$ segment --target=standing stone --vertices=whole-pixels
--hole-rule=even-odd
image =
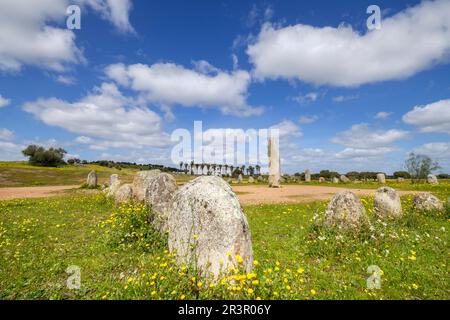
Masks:
[[[281,167],[280,162],[279,145],[279,141],[278,137],[270,137],[268,143],[268,147],[269,169],[269,187],[277,188],[281,187]]]
[[[121,183],[121,182],[118,175],[117,174],[113,174],[110,176],[110,180],[109,187],[107,187],[103,192],[107,195],[105,196],[111,197],[115,196],[116,193],[120,187]]]
[[[143,202],[145,198],[145,196],[146,190],[150,183],[152,179],[162,172],[159,170],[150,170],[148,171],[142,171],[138,172],[134,178],[132,185],[133,193],[134,200],[137,202]]]
[[[425,211],[423,212],[434,211],[442,211],[444,208],[443,204],[438,198],[433,195],[429,193],[420,193],[415,196],[414,199],[413,204],[414,202],[414,208],[419,211]]]
[[[116,181],[120,181],[119,179],[119,175],[117,174],[112,174],[110,177],[110,186],[116,183],[118,182]]]
[[[257,181],[259,182],[263,182],[264,180],[263,176],[259,175],[261,176],[258,176]]]
[[[168,213],[175,193],[178,188],[175,178],[171,175],[166,173],[161,173],[152,179],[146,191],[145,198],[145,202],[151,209],[150,217],[149,218],[156,230],[158,230],[161,234],[165,234],[168,230],[167,222],[168,220]]]
[[[248,179],[249,184],[250,183],[254,183],[254,179],[251,175]]]
[[[325,213],[325,225],[331,227],[335,226],[340,229],[357,229],[367,221],[366,211],[360,200],[352,191],[344,190],[335,195],[330,202]]]
[[[325,182],[325,178],[323,177],[319,177],[319,182],[321,183]]]
[[[397,183],[401,183],[404,182],[404,178],[402,177],[398,177],[397,179]]]
[[[311,182],[311,175],[309,170],[307,170],[309,169],[305,170],[305,182]]]
[[[350,180],[347,176],[343,175],[341,175],[340,178],[341,182],[346,183],[350,181]]]
[[[430,184],[435,185],[439,184],[437,177],[435,175],[429,174],[427,177],[427,182]]]
[[[97,187],[97,175],[96,171],[91,171],[88,175],[86,183],[88,187]]]
[[[386,178],[384,173],[378,173],[377,175],[377,179],[378,183],[382,183],[382,184],[386,183]]]
[[[216,278],[221,271],[226,272],[230,266],[243,268],[247,272],[251,271],[253,260],[252,246],[249,225],[236,196],[229,185],[220,178],[212,176],[198,178],[184,185],[175,194],[169,214],[168,223],[169,235],[168,242],[170,251],[176,254],[180,262],[189,265],[195,265],[205,275],[211,274]],[[236,260],[243,260],[238,264]]]
[[[336,184],[339,183],[339,179],[337,177],[333,177],[332,179],[332,183]]]
[[[242,174],[239,174],[238,179],[238,183],[242,183],[243,182],[243,178]]]
[[[400,198],[397,192],[393,189],[389,187],[382,187],[377,190],[375,194],[374,205],[374,211],[377,216],[381,218],[385,218],[390,217],[397,218],[402,215],[402,208]]]
[[[120,204],[127,203],[131,202],[133,198],[133,190],[131,184],[124,184],[117,190],[116,194],[116,198],[115,203],[116,201],[116,206],[119,206]]]

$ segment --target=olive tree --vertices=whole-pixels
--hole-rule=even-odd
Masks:
[[[440,168],[439,163],[435,162],[429,157],[425,155],[416,154],[414,153],[410,153],[408,158],[405,162],[405,167],[408,172],[411,176],[412,182],[419,182],[424,179],[430,174],[434,171]]]

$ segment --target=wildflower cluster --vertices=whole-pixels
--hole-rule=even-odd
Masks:
[[[141,248],[147,251],[151,251],[157,248],[165,247],[165,239],[159,234],[154,229],[149,221],[150,209],[143,204],[131,204],[124,204],[114,210],[107,219],[100,221],[98,225],[100,231],[106,240],[110,245],[117,246],[124,248],[135,247]]]

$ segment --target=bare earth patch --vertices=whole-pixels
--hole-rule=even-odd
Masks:
[[[0,200],[6,200],[22,198],[33,198],[48,197],[57,195],[65,191],[77,188],[79,188],[79,185],[71,185],[67,186],[54,186],[32,187],[22,187],[4,188],[0,188]]]
[[[271,188],[261,185],[249,185],[247,186],[232,186],[233,191],[237,194],[241,205],[266,204],[295,203],[301,203],[325,200],[329,200],[334,194],[347,189],[342,187],[304,186],[306,185],[286,185],[281,188]],[[26,187],[0,188],[0,200],[5,200],[23,198],[30,198],[49,197],[58,195],[65,191],[79,188],[79,185],[70,185],[68,186],[58,186]],[[375,194],[375,189],[350,189],[356,194],[360,196],[371,195]],[[398,191],[400,195],[410,194],[414,194],[414,191]]]
[[[286,185],[281,188],[269,188],[266,186],[257,185],[255,186],[233,186],[232,189],[237,194],[241,204],[243,205],[262,204],[297,203],[318,201],[325,200],[329,200],[334,194],[347,189],[343,187],[328,187],[316,186],[294,185]],[[350,190],[359,196],[373,195],[376,190],[374,189],[352,189]],[[415,192],[413,191],[398,191],[399,195],[412,194]]]

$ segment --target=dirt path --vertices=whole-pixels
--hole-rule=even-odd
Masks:
[[[237,193],[239,199],[242,205],[273,203],[293,203],[310,202],[318,200],[328,200],[336,193],[346,189],[339,187],[307,186],[303,185],[286,185],[281,188],[270,188],[260,185],[251,185],[247,186],[232,186],[233,190]],[[21,198],[34,198],[55,196],[65,191],[80,187],[77,185],[71,185],[67,186],[58,186],[26,187],[0,188],[0,200],[5,200]],[[373,194],[376,190],[366,189],[350,189],[355,193],[361,196]],[[399,191],[400,196],[414,191]]]
[[[329,200],[332,196],[338,192],[345,190],[345,188],[335,187],[312,186],[298,185],[286,185],[281,188],[269,188],[266,186],[236,186],[232,187],[233,191],[237,193],[240,201],[242,205],[280,203],[293,203],[310,202],[318,200]],[[374,194],[375,190],[373,189],[350,189],[357,195],[361,196]],[[415,193],[412,191],[398,191],[400,195],[411,193]]]
[[[24,187],[4,188],[0,188],[0,200],[7,200],[21,198],[35,198],[55,196],[64,191],[76,188],[79,188],[79,185],[70,185],[68,186],[54,186],[32,187]]]

